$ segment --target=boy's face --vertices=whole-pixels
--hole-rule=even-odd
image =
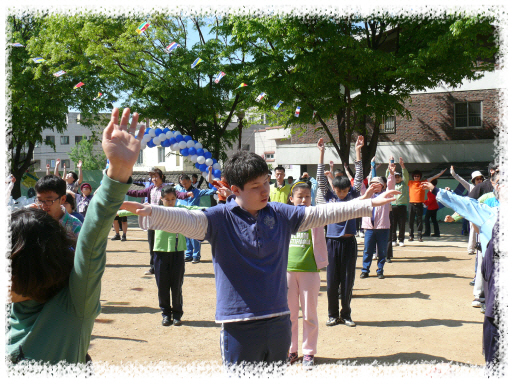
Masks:
[[[414,175],[413,176],[413,180],[416,181],[421,181],[421,175],[417,174],[416,174]]]
[[[293,177],[288,177],[288,184],[293,184]]]
[[[193,184],[197,183],[198,180],[197,177],[192,176],[192,182]]]
[[[71,173],[67,173],[64,179],[68,184],[72,184],[75,181],[73,175]]]
[[[474,184],[475,186],[479,184],[484,181],[484,178],[480,176],[478,178],[477,176],[474,180]]]
[[[182,179],[182,183],[181,181],[183,187],[187,190],[190,188],[192,183],[190,179]]]
[[[335,187],[334,186],[334,190],[337,196],[342,200],[347,196],[350,190],[350,187],[349,187],[342,189]]]
[[[395,175],[395,184],[397,184],[401,182],[402,182],[402,177],[399,175]]]
[[[82,194],[85,196],[89,196],[91,193],[91,189],[88,187],[83,187],[82,190]]]
[[[164,206],[169,207],[174,207],[177,199],[176,195],[172,193],[169,193],[162,197],[161,198]]]
[[[296,188],[296,190],[293,195],[294,196],[290,196],[290,199],[291,203],[295,206],[311,206],[311,190],[306,188]]]
[[[63,205],[66,199],[66,195],[64,195],[59,197],[56,192],[50,191],[45,191],[47,192],[36,193],[37,203],[40,208],[46,212],[55,219],[58,220],[62,217],[63,212],[60,205]]]
[[[67,203],[69,202],[64,202],[63,206],[65,207],[66,211],[70,214],[72,213],[72,209],[71,204]]]
[[[262,209],[267,205],[269,196],[270,188],[268,177],[268,175],[264,174],[246,183],[243,190],[240,188],[234,185],[231,188],[236,197],[238,204],[250,213],[253,214]]]

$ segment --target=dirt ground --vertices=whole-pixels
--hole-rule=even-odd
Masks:
[[[361,365],[374,363],[381,364],[410,363],[424,361],[442,363],[452,362],[467,367],[484,364],[482,353],[482,330],[483,314],[471,305],[473,294],[469,284],[474,274],[474,257],[466,254],[467,237],[460,235],[461,225],[440,223],[442,238],[426,238],[423,243],[405,241],[406,247],[395,247],[393,262],[385,265],[385,280],[376,279],[376,261],[372,264],[370,278],[363,280],[359,278],[362,261],[363,239],[358,239],[359,248],[352,304],[352,318],[358,326],[352,328],[342,325],[327,328],[326,272],[322,271],[318,311],[320,326],[316,364],[321,365],[335,363]],[[199,264],[186,263],[183,291],[184,297],[184,313],[182,327],[163,327],[161,313],[158,304],[155,277],[143,275],[149,264],[147,234],[136,226],[135,218],[131,218],[126,242],[108,240],[107,265],[103,279],[101,299],[102,311],[95,323],[89,352],[94,362],[121,365],[128,363],[155,364],[161,362],[175,364],[202,362],[221,363],[219,340],[220,324],[215,323],[215,288],[210,244],[202,243],[202,258]]]

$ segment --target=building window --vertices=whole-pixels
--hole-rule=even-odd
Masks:
[[[274,154],[265,154],[265,159],[274,159]]]
[[[137,160],[137,164],[143,164],[143,150],[140,150],[139,155]]]
[[[55,160],[49,160],[50,167],[53,168],[55,167]]]
[[[382,121],[382,122],[379,126],[379,133],[389,134],[393,134],[396,133],[396,117],[394,116],[383,116]]]
[[[80,115],[79,112],[76,116],[76,124],[80,124]]]
[[[159,147],[158,150],[158,163],[165,162],[165,147]]]
[[[78,144],[83,138],[83,136],[75,136],[75,144]]]
[[[66,169],[70,169],[70,161],[69,159],[67,160],[61,160],[61,167],[64,167],[65,165]]]
[[[61,136],[60,139],[60,144],[63,145],[68,145],[69,143],[69,136]]]
[[[266,124],[267,116],[268,115],[264,114],[262,115],[261,116],[261,124],[264,125]]]
[[[51,143],[55,144],[55,136],[46,136],[46,137],[45,141],[47,142],[51,142]]]
[[[455,128],[482,128],[482,102],[464,102],[462,103],[455,103]]]
[[[250,151],[250,145],[248,144],[244,144],[241,149],[244,151]]]

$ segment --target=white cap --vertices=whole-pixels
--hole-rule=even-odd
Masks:
[[[479,171],[474,171],[471,175],[472,179],[471,180],[472,183],[476,177],[480,177],[485,178],[483,174]]]

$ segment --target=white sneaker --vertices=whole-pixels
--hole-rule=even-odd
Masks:
[[[376,254],[374,254],[372,259],[374,260],[378,260],[378,258]]]
[[[392,242],[392,245],[393,247],[398,245],[397,242]]]
[[[475,308],[481,308],[482,304],[482,303],[478,298],[474,298],[476,299],[472,302],[472,306]]]
[[[404,243],[403,242],[399,242],[399,245],[400,247],[404,247]]]
[[[473,249],[472,251],[468,251],[468,255],[474,255],[476,253]]]
[[[365,236],[364,232],[362,230],[359,234],[360,239],[361,238],[364,238]]]

